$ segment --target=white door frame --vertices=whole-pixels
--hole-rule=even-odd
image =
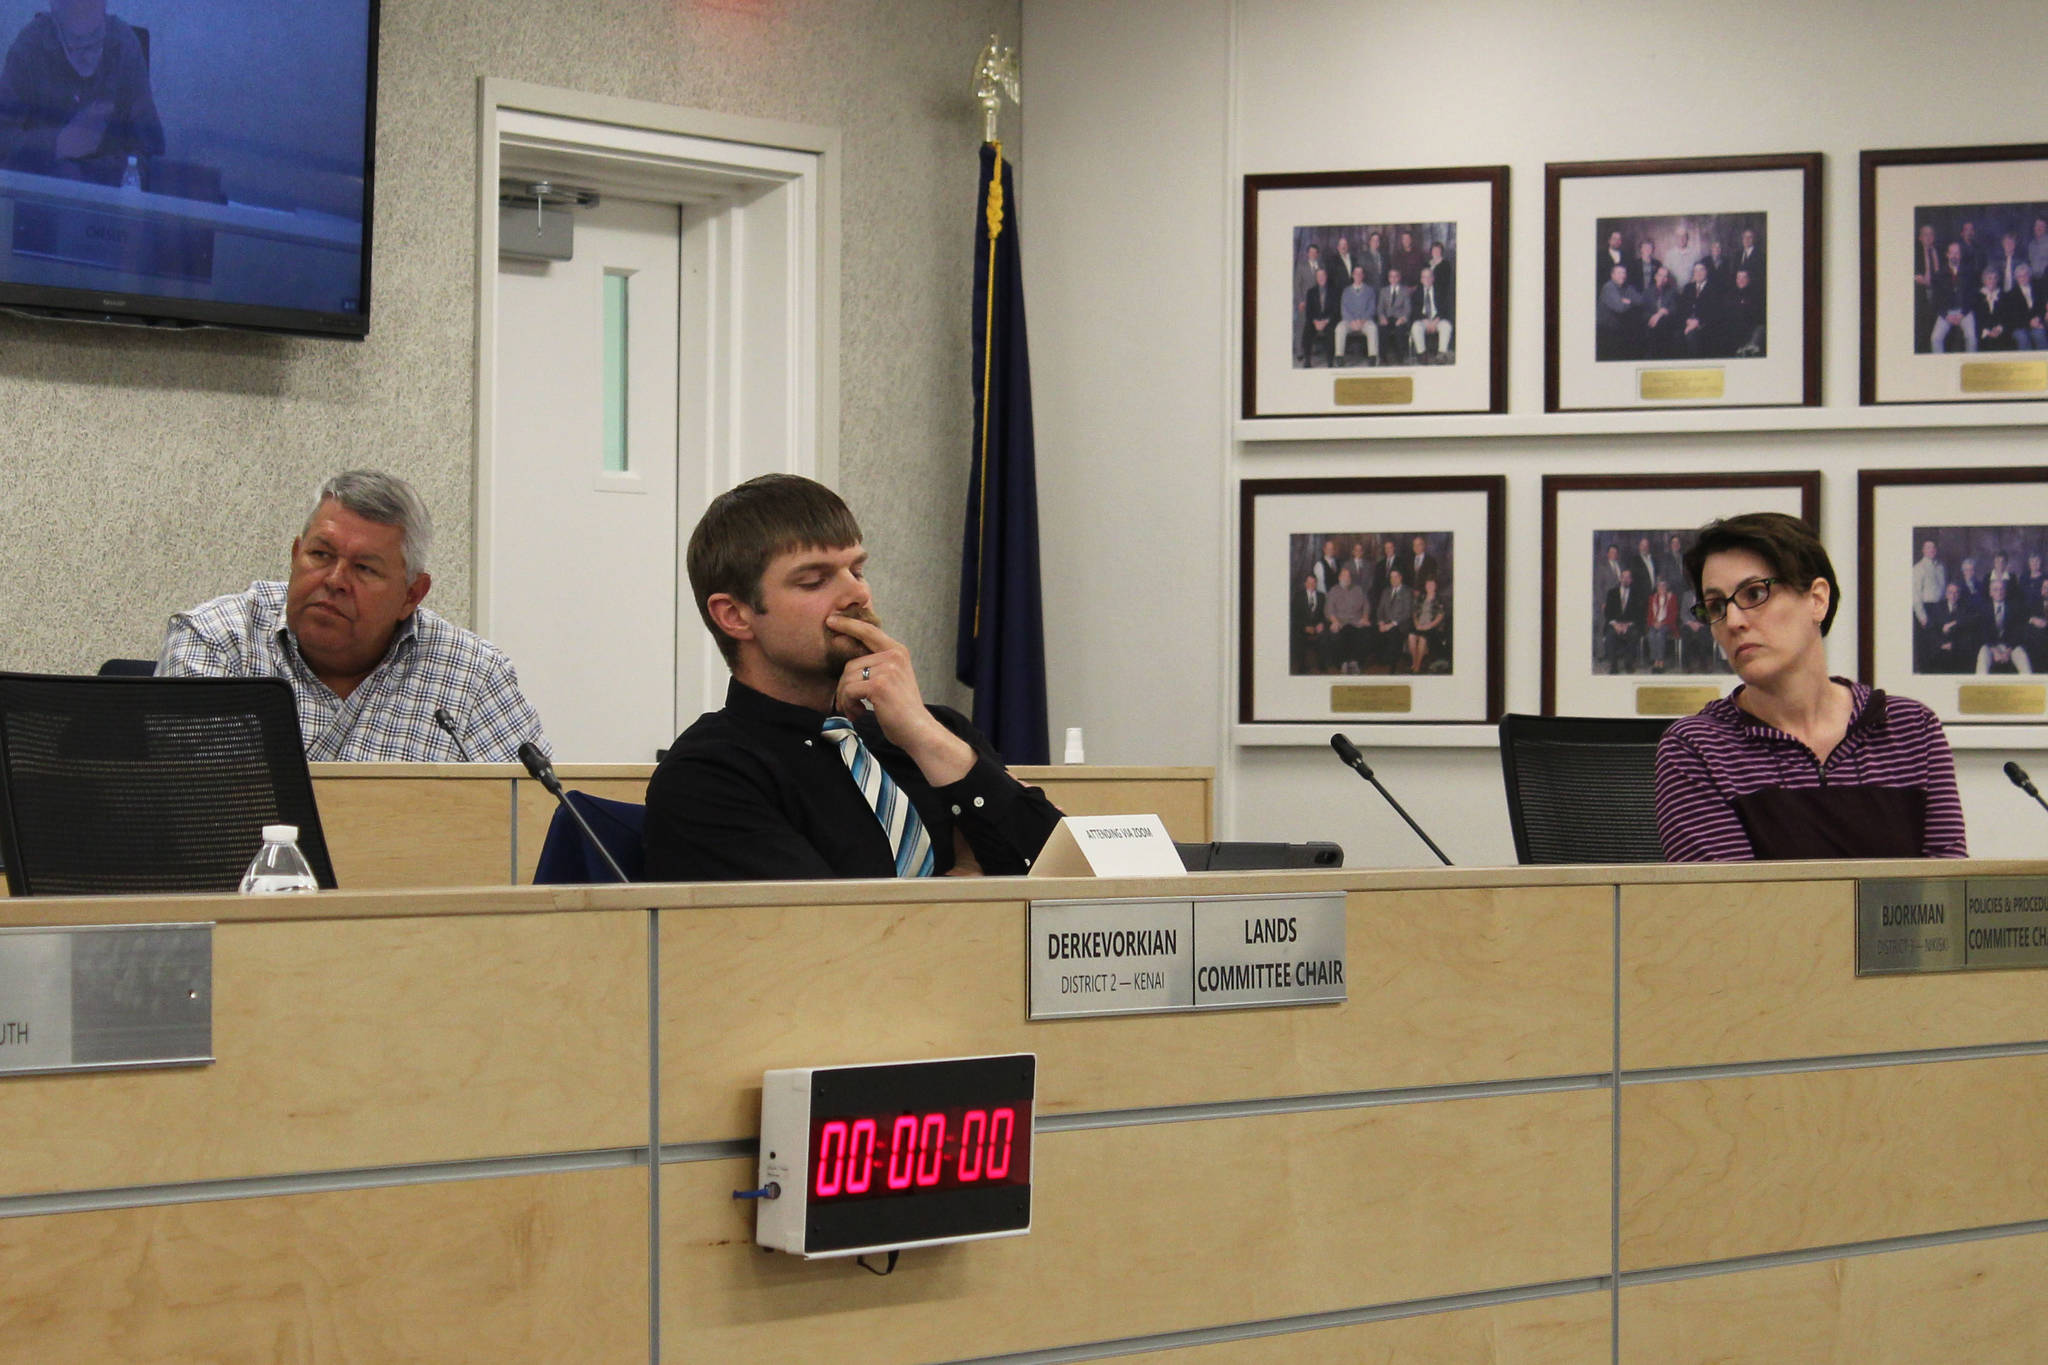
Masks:
[[[711,336],[683,337],[683,365],[703,368],[681,376],[684,390],[704,396],[703,438],[714,492],[759,473],[784,470],[835,482],[838,470],[841,137],[836,129],[735,116],[486,77],[479,84],[472,590],[476,627],[488,635],[491,603],[489,506],[495,435],[499,183],[508,158],[522,167],[558,167],[564,180],[689,207],[708,200],[707,184],[730,201],[735,181],[752,183],[745,203],[773,208],[767,220],[783,224],[779,242],[744,241],[748,221],[737,213],[706,261],[713,322]],[[766,297],[781,313],[774,326],[748,327],[751,300]],[[695,613],[684,592],[679,625],[694,624]],[[757,274],[751,282],[741,274],[742,260]],[[781,279],[761,280],[763,269],[779,271]]]

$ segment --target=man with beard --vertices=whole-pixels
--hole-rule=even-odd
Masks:
[[[884,633],[873,610],[861,532],[849,509],[830,489],[797,475],[773,474],[752,479],[715,499],[691,535],[687,575],[701,616],[734,672],[724,709],[704,715],[680,736],[649,782],[645,830],[648,880],[737,880],[1023,873],[1061,817],[1042,792],[1019,783],[971,723],[951,709],[924,704],[907,648]]]

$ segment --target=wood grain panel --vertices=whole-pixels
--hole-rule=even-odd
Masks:
[[[673,1361],[835,1360],[852,1341],[866,1363],[953,1359],[1603,1274],[1609,1257],[1609,1091],[1579,1091],[1039,1134],[1035,1152],[1034,1231],[1023,1237],[906,1252],[893,1275],[879,1280],[845,1259],[809,1263],[752,1246],[752,1211],[729,1196],[753,1182],[752,1161],[690,1163],[662,1168],[663,1355]]]
[[[1735,1361],[1767,1361],[1775,1365],[1953,1365],[1959,1362],[2039,1362],[2048,1359],[2048,1316],[2040,1308],[2040,1285],[2048,1276],[2048,1235],[1986,1240],[1625,1288],[1620,1299],[1621,1365],[1715,1365]]]
[[[0,1354],[10,1361],[238,1365],[323,1361],[509,1362],[514,1361],[635,1362],[647,1359],[647,1176],[643,1167],[383,1188],[0,1220]]]
[[[528,777],[517,782],[517,862],[516,885],[531,885],[549,826],[560,805],[545,789]],[[637,775],[629,778],[563,778],[564,788],[605,799],[644,804],[646,797],[647,775]],[[645,771],[651,774],[651,764]]]
[[[0,1193],[16,1194],[645,1144],[648,1058],[645,918],[631,913],[221,924],[214,932],[215,1064],[208,1067],[9,1079],[0,1109]]]
[[[1148,1353],[1137,1359],[1149,1365],[1420,1365],[1611,1365],[1610,1298],[1604,1293],[1584,1294],[1410,1317],[1358,1325],[1298,1332]]]
[[[750,1136],[757,1130],[760,1074],[764,1069],[1015,1051],[1039,1053],[1040,1112],[1057,1113],[1596,1072],[1612,1067],[1612,892],[1606,887],[1353,893],[1347,914],[1349,1001],[1343,1005],[1026,1022],[1025,910],[1021,904],[826,905],[668,911],[661,915],[663,1142]]]
[[[1070,815],[1095,815],[1147,813],[1158,814],[1171,837],[1182,842],[1208,842],[1211,838],[1211,786],[1207,779],[1153,780],[1079,780],[1070,777],[1056,776],[1034,781],[1063,813]]]
[[[1620,1148],[1622,1269],[1633,1270],[2048,1218],[2048,1057],[2023,1057],[1684,1081],[1623,1087]]]
[[[2048,973],[2020,971],[1856,978],[1854,955],[1855,887],[1850,881],[1730,885],[1640,885],[1622,889],[1622,1049],[1625,1068],[1644,1069],[2041,1040],[2048,1037]]]
[[[350,891],[432,886],[504,885],[510,877],[511,782],[505,778],[315,777],[315,796],[339,887]]]

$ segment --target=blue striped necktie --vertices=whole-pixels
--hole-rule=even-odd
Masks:
[[[822,726],[825,736],[834,743],[859,789],[880,822],[890,842],[898,877],[926,877],[934,874],[934,858],[930,838],[913,804],[870,753],[849,721],[837,716],[828,718]]]

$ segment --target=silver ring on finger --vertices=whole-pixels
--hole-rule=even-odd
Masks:
[[[871,677],[871,666],[864,666],[861,673],[861,680],[864,682],[869,681]]]

